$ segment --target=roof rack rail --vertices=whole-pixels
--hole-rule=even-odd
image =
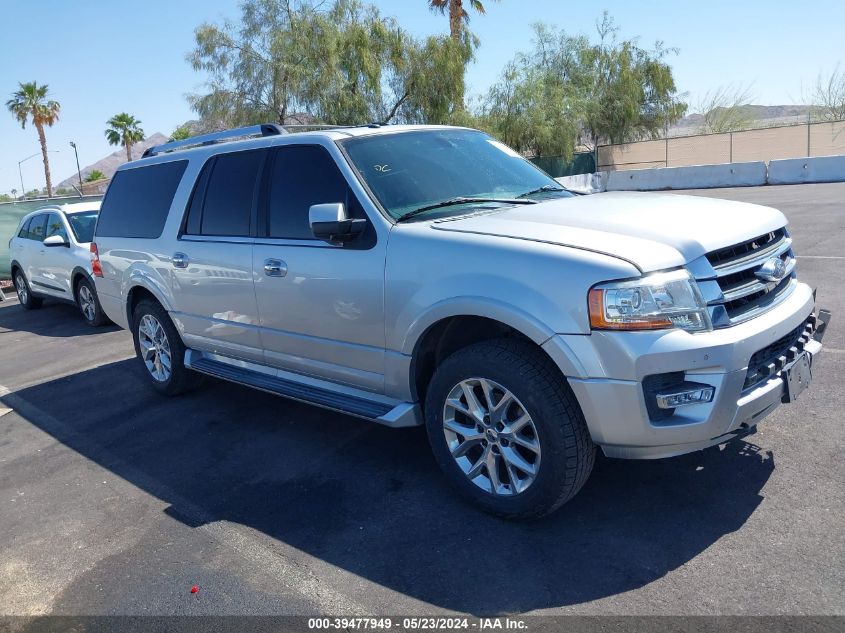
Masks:
[[[182,140],[170,142],[148,148],[143,154],[143,158],[154,156],[167,152],[199,146],[211,145],[237,139],[258,136],[272,136],[289,133],[283,127],[275,124],[263,124],[259,125],[238,128],[197,136]]]

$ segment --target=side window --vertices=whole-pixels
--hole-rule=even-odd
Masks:
[[[30,223],[29,234],[29,239],[41,241],[45,240],[45,236],[48,214],[40,214],[35,216]]]
[[[249,236],[258,179],[266,154],[266,150],[259,150],[220,154],[207,164],[199,178],[189,208],[188,215],[184,229],[187,234],[214,236]]]
[[[308,219],[309,209],[314,204],[343,202],[349,206],[350,193],[348,185],[331,156],[325,149],[315,146],[284,146],[277,149],[271,172],[268,205],[268,237],[295,239],[313,239]],[[357,212],[357,205],[351,205],[355,208],[349,210],[353,218]]]
[[[174,196],[188,163],[186,160],[181,160],[128,169],[116,173],[110,184],[103,201],[96,228],[96,236],[155,239],[161,235]]]
[[[23,223],[17,237],[27,239],[29,238],[29,229],[32,218],[29,218]]]
[[[61,236],[65,241],[69,241],[67,233],[62,218],[56,213],[51,213],[48,217],[46,233],[45,238],[55,235]]]

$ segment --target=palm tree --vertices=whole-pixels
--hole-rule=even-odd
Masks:
[[[37,131],[41,149],[45,173],[47,196],[52,198],[52,185],[44,126],[51,126],[59,119],[60,105],[57,101],[48,99],[48,85],[37,85],[37,82],[19,83],[19,89],[12,94],[12,98],[5,105],[25,129],[27,121],[31,120]]]
[[[117,146],[122,145],[126,148],[127,162],[131,161],[131,149],[132,145],[144,139],[144,131],[140,128],[141,121],[126,113],[121,113],[114,116],[106,122],[109,128],[104,132],[109,144]]]
[[[450,25],[450,35],[456,41],[460,40],[463,24],[469,20],[469,14],[464,7],[464,0],[428,0],[428,4],[432,10],[436,10],[444,14],[448,12]],[[485,8],[482,0],[468,0],[470,6],[479,14],[485,14]]]

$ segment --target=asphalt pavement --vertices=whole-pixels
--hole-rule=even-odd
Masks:
[[[72,306],[46,302],[42,310],[26,312],[12,298],[0,307],[0,614],[159,615],[236,614],[430,614],[451,611],[473,614],[845,614],[845,389],[845,290],[845,183],[689,192],[772,205],[789,217],[802,279],[818,288],[818,304],[834,311],[810,391],[764,420],[756,434],[694,454],[659,461],[598,460],[591,479],[577,497],[549,519],[521,525],[489,517],[462,503],[441,479],[421,429],[393,430],[212,379],[187,396],[167,400],[143,383],[129,334],[113,327],[95,330],[84,325]]]

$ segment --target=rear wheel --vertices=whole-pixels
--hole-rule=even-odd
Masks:
[[[107,324],[109,321],[102,309],[95,289],[93,285],[89,280],[83,278],[76,284],[76,298],[77,304],[84,319],[87,324],[93,327],[97,327]]]
[[[490,513],[513,519],[531,519],[549,514],[575,495],[589,477],[595,458],[595,450],[578,404],[559,370],[542,351],[527,342],[501,339],[478,343],[456,352],[437,368],[428,389],[425,410],[427,431],[435,458],[449,481],[463,496]]]
[[[200,376],[184,366],[185,347],[167,312],[156,302],[146,299],[139,302],[134,311],[132,329],[136,354],[150,383],[160,393],[170,396],[182,393],[196,386],[200,381]]]
[[[16,291],[20,304],[26,309],[36,309],[41,307],[43,302],[41,298],[35,297],[32,293],[24,274],[19,270],[15,270],[14,283]]]

